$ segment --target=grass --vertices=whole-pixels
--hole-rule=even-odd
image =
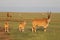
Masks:
[[[49,26],[47,30],[47,32],[43,32],[42,30],[37,30],[37,32],[36,33],[32,32],[30,31],[32,30],[28,30],[32,27],[28,25],[27,25],[25,29],[25,32],[19,32],[17,27],[12,27],[14,28],[11,27],[10,35],[12,39],[13,40],[59,40],[60,38],[59,39],[60,35],[60,27],[58,25],[58,27],[54,25],[53,24],[53,28],[52,25]],[[15,25],[14,24],[14,26],[15,26]],[[55,26],[55,27],[54,28],[54,26]]]
[[[60,17],[59,17],[60,15],[59,13],[57,14],[58,13],[54,14],[53,12],[51,17],[51,21],[48,28],[47,28],[47,32],[44,32],[43,30],[41,30],[41,28],[37,30],[37,32],[35,33],[34,32],[31,32],[32,24],[30,20],[26,20],[27,21],[27,25],[26,24],[25,31],[24,32],[19,32],[18,28],[19,22],[12,22],[12,21],[9,21],[9,25],[10,25],[10,33],[9,33],[9,36],[11,40],[60,40]],[[36,18],[44,17],[44,16],[41,16],[42,14],[41,15],[38,13],[38,14],[34,14],[35,13],[27,14],[27,13],[26,14],[23,13],[23,14],[21,13],[21,14],[19,14],[19,16],[15,16],[18,15],[16,12],[14,15],[11,13],[13,15],[12,20],[13,18],[20,18],[19,16],[23,15],[24,18],[28,19],[28,18],[35,18],[36,17]],[[3,27],[4,26],[3,24],[4,24],[4,21],[0,21],[0,26],[2,26]],[[6,14],[4,15],[3,16],[5,16],[6,17]],[[47,15],[45,15],[45,17],[47,17]],[[3,13],[4,14],[4,13]],[[2,14],[1,14],[2,15]],[[1,16],[2,17],[2,16]],[[0,40],[1,40],[1,39]]]

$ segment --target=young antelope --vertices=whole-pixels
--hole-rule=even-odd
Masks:
[[[24,21],[20,23],[19,26],[19,30],[20,32],[24,32],[24,28],[26,24],[26,22]]]
[[[9,25],[7,21],[6,21],[4,25],[5,29],[5,32],[9,32]]]

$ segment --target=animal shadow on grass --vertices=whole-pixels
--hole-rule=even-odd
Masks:
[[[37,25],[36,30],[37,31],[44,31],[44,28],[42,27],[38,27]],[[32,28],[26,28],[28,29],[24,29],[27,31],[32,32]]]
[[[41,27],[37,26],[36,29],[36,31],[44,31],[44,29],[41,25]]]
[[[44,28],[42,27],[38,27],[37,26],[36,31],[44,31]]]

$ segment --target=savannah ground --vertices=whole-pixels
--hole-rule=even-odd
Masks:
[[[9,33],[5,33],[4,30],[4,23],[7,18],[6,13],[8,12],[0,12],[0,40],[60,40],[60,13],[52,13],[51,16],[51,21],[47,29],[47,32],[45,32],[44,33],[43,28],[39,27],[37,27],[37,32],[35,33],[31,31],[32,25],[32,21],[31,20],[35,18],[47,18],[47,14],[42,14],[39,12],[35,12],[35,15],[34,12],[19,12],[21,13],[17,12],[10,12],[10,16],[11,15],[13,16],[8,20],[10,20],[9,23],[10,27],[9,25],[10,30],[9,28],[10,32]],[[23,32],[19,32],[18,27],[18,26],[20,22],[20,20],[23,20],[24,19],[27,23],[25,27],[25,31]],[[44,13],[43,11],[42,13]],[[22,17],[23,17],[23,18],[22,19]]]

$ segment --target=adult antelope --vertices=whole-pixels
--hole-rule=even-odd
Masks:
[[[19,30],[20,32],[24,32],[25,24],[26,26],[26,21],[21,21],[19,24]]]
[[[48,27],[51,17],[51,13],[49,13],[48,16],[48,18],[38,19],[34,19],[32,22],[33,27],[32,28],[32,32],[36,32],[36,27],[38,26],[42,27],[41,26],[44,28],[44,32],[46,32],[46,28]]]

